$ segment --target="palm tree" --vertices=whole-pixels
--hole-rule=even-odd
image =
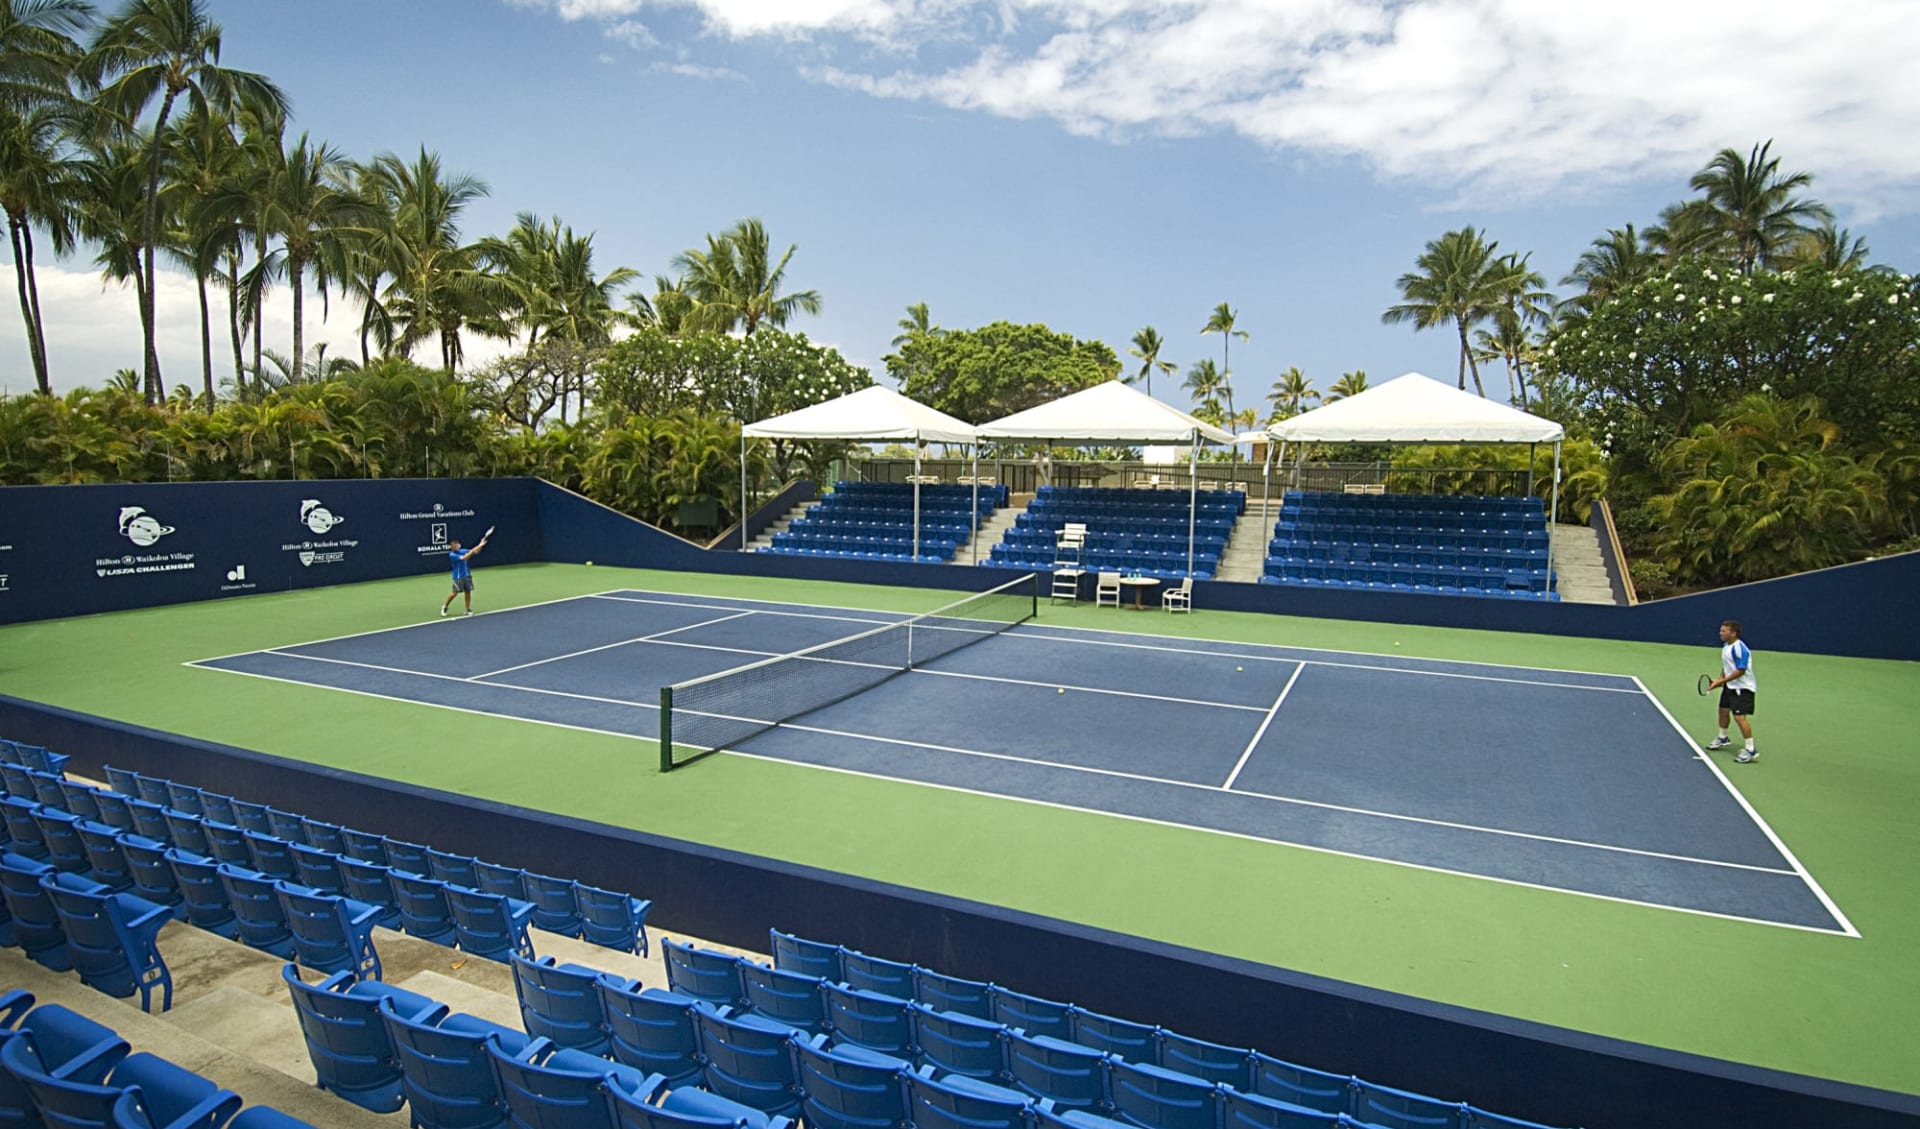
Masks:
[[[1310,401],[1319,401],[1322,395],[1313,389],[1311,378],[1306,377],[1297,366],[1288,369],[1272,386],[1268,399],[1273,406],[1272,420],[1289,418],[1304,411]]]
[[[1224,416],[1219,399],[1224,384],[1221,372],[1210,359],[1206,358],[1195,363],[1189,370],[1184,386],[1191,393],[1196,405],[1193,414],[1202,419],[1218,420]]]
[[[207,290],[208,279],[219,274],[221,259],[230,259],[240,240],[239,219],[235,210],[221,205],[215,200],[236,174],[241,153],[230,118],[209,106],[201,106],[180,118],[168,145],[172,159],[171,179],[185,198],[179,212],[180,229],[171,243],[176,244],[175,256],[194,274],[199,306],[203,370],[204,409],[211,414],[215,401],[209,304]],[[236,295],[229,293],[229,322],[234,334],[235,369],[239,373],[240,359],[237,323],[232,316]]]
[[[162,388],[156,341],[153,275],[159,228],[159,189],[166,126],[177,98],[185,95],[191,107],[209,103],[226,108],[241,100],[285,111],[286,99],[276,85],[262,75],[219,66],[223,30],[208,17],[205,0],[130,0],[129,6],[103,26],[90,47],[85,67],[88,80],[102,84],[101,105],[128,123],[138,119],[157,96],[161,100],[149,145],[141,242],[145,283],[141,296],[145,391],[149,402],[157,402]]]
[[[506,328],[501,313],[514,301],[510,286],[483,270],[479,244],[461,244],[459,218],[469,203],[488,194],[485,183],[469,175],[445,177],[438,156],[423,149],[410,164],[391,154],[380,154],[366,170],[368,180],[386,217],[372,245],[392,277],[383,298],[392,319],[393,346],[405,354],[430,337],[438,337],[443,371],[452,375],[461,357],[460,330],[471,327],[489,335],[504,335]]]
[[[1129,355],[1141,361],[1141,367],[1132,377],[1125,379],[1127,383],[1145,380],[1147,395],[1151,396],[1151,377],[1156,369],[1164,375],[1177,373],[1177,364],[1159,359],[1164,345],[1162,337],[1153,326],[1145,326],[1133,336]]]
[[[1502,308],[1511,285],[1512,259],[1495,257],[1498,243],[1485,241],[1478,230],[1470,226],[1430,241],[1416,263],[1419,270],[1402,275],[1397,282],[1405,301],[1388,308],[1381,317],[1384,324],[1412,323],[1416,331],[1452,324],[1456,327],[1460,349],[1458,388],[1465,390],[1467,374],[1471,371],[1476,391],[1484,397],[1484,388],[1469,345],[1469,330]]]
[[[1832,222],[1832,212],[1823,204],[1794,195],[1812,184],[1811,173],[1780,174],[1778,158],[1770,155],[1771,141],[1756,146],[1744,157],[1732,148],[1724,149],[1690,179],[1690,187],[1705,194],[1705,214],[1731,243],[1733,256],[1745,275],[1797,242],[1814,225]]]
[[[93,8],[89,0],[0,0],[0,108],[17,114],[37,106],[71,100],[70,82],[82,57],[77,38],[93,24]]]
[[[902,331],[890,341],[891,348],[898,350],[911,341],[929,337],[944,336],[945,330],[931,323],[928,303],[918,302],[906,306],[907,317],[900,319],[896,326]]]
[[[1848,229],[1838,229],[1830,222],[1804,234],[1783,252],[1783,265],[1790,268],[1817,267],[1837,273],[1874,269],[1868,267],[1870,251],[1864,238],[1854,238]]]
[[[263,206],[258,219],[266,232],[280,239],[292,300],[293,325],[290,381],[298,385],[303,379],[305,362],[303,301],[307,266],[316,265],[320,268],[316,280],[324,298],[330,282],[326,266],[340,258],[341,242],[347,231],[367,220],[368,206],[347,184],[347,161],[340,151],[324,143],[313,144],[304,132],[270,175],[262,195],[255,197]],[[250,195],[242,190],[237,201],[243,205]]]
[[[1228,416],[1233,415],[1233,400],[1229,354],[1230,340],[1236,336],[1244,341],[1251,339],[1249,333],[1235,329],[1237,314],[1226,302],[1222,302],[1212,312],[1206,324],[1201,331],[1201,335],[1220,333],[1223,337],[1223,358],[1220,370],[1220,379],[1226,402]]]
[[[533,349],[543,331],[558,338],[584,344],[605,344],[618,317],[612,302],[614,290],[638,278],[638,272],[619,266],[603,278],[595,276],[592,263],[592,234],[580,238],[557,217],[544,224],[531,213],[521,212],[506,237],[481,240],[483,260],[496,268],[514,295],[520,311],[519,327],[528,333],[527,348]]]
[[[1547,325],[1551,319],[1553,295],[1545,290],[1545,279],[1530,267],[1530,255],[1509,254],[1500,261],[1500,304],[1492,316],[1497,331],[1494,337],[1500,343],[1509,381],[1509,402],[1515,401],[1516,382],[1519,404],[1525,408],[1528,398],[1523,356],[1530,346],[1530,327]]]
[[[1584,293],[1569,298],[1563,305],[1568,308],[1588,313],[1621,289],[1651,276],[1660,264],[1658,255],[1651,244],[1644,241],[1630,222],[1623,228],[1610,228],[1605,236],[1594,240],[1561,282],[1563,286],[1578,285],[1584,287]]]
[[[707,236],[707,250],[691,249],[675,257],[672,264],[682,272],[684,288],[696,303],[688,318],[693,327],[726,333],[738,328],[750,335],[761,321],[784,327],[795,313],[819,314],[823,302],[815,289],[782,295],[785,273],[798,245],[790,245],[775,264],[771,259],[769,238],[761,220],[747,217],[721,236]]]
[[[1345,374],[1332,385],[1324,400],[1326,404],[1357,395],[1368,388],[1367,375],[1364,370],[1356,370]]]

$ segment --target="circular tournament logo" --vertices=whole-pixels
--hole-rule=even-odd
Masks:
[[[336,526],[344,522],[344,517],[333,513],[318,500],[308,499],[301,503],[300,520],[312,532],[317,535],[324,535]]]
[[[144,548],[152,546],[165,536],[176,532],[174,527],[164,525],[145,511],[143,507],[134,506],[121,508],[118,527],[120,533],[137,546]]]

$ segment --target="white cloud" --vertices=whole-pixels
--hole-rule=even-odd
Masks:
[[[667,73],[702,80],[716,81],[749,82],[748,76],[730,68],[708,66],[690,63],[655,63],[649,69],[653,71]]]
[[[51,382],[56,393],[83,386],[100,387],[116,370],[142,368],[142,338],[137,300],[130,286],[102,282],[98,274],[71,264],[39,264],[35,271],[45,325]],[[198,390],[203,380],[197,293],[190,276],[162,270],[155,302],[159,324],[157,343],[164,380],[169,389],[184,383]],[[323,323],[318,295],[309,293],[304,304],[306,348],[310,359],[323,342],[329,357],[359,358],[357,305],[334,298],[330,317]],[[0,314],[0,389],[16,395],[36,388],[17,301]],[[227,327],[224,291],[209,290],[215,385],[232,378],[232,351]],[[264,347],[284,355],[291,352],[292,323],[290,295],[283,287],[270,300],[263,319]],[[506,352],[511,345],[464,335],[465,365],[474,368]],[[437,364],[437,342],[415,352],[421,363]],[[12,292],[13,264],[0,260],[0,271]],[[251,364],[251,338],[244,348],[244,359]]]
[[[1511,0],[512,0],[571,19],[623,20],[649,10],[694,12],[711,36],[847,43],[832,66],[816,66],[812,52],[795,62],[812,79],[882,97],[922,101],[1006,117],[1052,119],[1073,133],[1114,138],[1227,131],[1268,147],[1313,157],[1361,159],[1386,179],[1413,179],[1486,202],[1692,172],[1718,149],[1773,138],[1787,163],[1819,173],[1818,195],[1869,214],[1920,207],[1920,148],[1894,142],[1920,132],[1920,27],[1909,0],[1841,0],[1823,5],[1754,4],[1749,0],[1621,0],[1603,5]]]

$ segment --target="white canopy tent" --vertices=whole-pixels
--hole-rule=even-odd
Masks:
[[[887,387],[876,385],[830,400],[742,427],[741,447],[742,505],[741,548],[745,550],[747,533],[744,517],[746,498],[746,442],[749,437],[796,440],[911,441],[915,450],[913,555],[918,559],[920,535],[920,451],[923,444],[931,442],[966,444],[971,448],[977,464],[977,439],[975,429],[967,423],[911,399]],[[977,531],[978,516],[976,476],[973,524]]]
[[[981,440],[1022,441],[1064,445],[1186,443],[1190,452],[1190,494],[1188,574],[1192,575],[1197,504],[1197,455],[1201,441],[1231,445],[1236,437],[1114,379],[981,426],[975,430]]]
[[[1362,392],[1268,426],[1267,435],[1278,442],[1282,466],[1287,443],[1323,442],[1330,443],[1553,443],[1554,453],[1547,568],[1551,576],[1564,429],[1560,424],[1478,396],[1418,373],[1408,373]],[[1275,461],[1269,448],[1268,473]]]

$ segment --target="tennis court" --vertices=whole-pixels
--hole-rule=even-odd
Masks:
[[[676,713],[676,743],[688,717],[729,721],[728,753],[980,793],[1637,904],[1821,932],[1858,935],[1812,877],[1635,677],[1138,635],[1014,622],[983,630],[961,612],[925,633],[972,636],[898,677],[894,658],[829,648],[830,662],[806,664],[805,687],[736,678],[728,708]],[[653,770],[662,688],[857,636],[888,641],[907,615],[709,596],[617,590],[482,615],[200,660],[189,666],[636,738],[635,771]],[[826,704],[768,729],[807,696]],[[849,697],[821,685],[822,671],[839,676]]]

